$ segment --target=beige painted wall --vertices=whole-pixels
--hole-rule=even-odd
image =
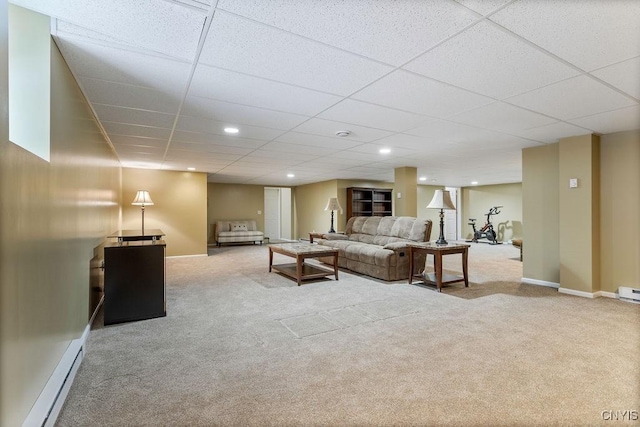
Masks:
[[[491,216],[491,220],[499,241],[507,242],[513,238],[521,237],[523,232],[522,207],[522,183],[512,183],[508,184],[467,187],[461,189],[462,195],[462,236],[467,239],[473,238],[473,230],[468,218],[476,218],[476,228],[482,227],[486,221],[486,215],[492,206],[503,206],[500,210],[500,214]]]
[[[295,202],[296,208],[297,228],[293,238],[309,238],[308,233],[313,231],[322,232],[326,232],[330,229],[331,215],[329,211],[323,211],[329,198],[333,197],[337,197],[337,180],[332,180],[311,184],[298,186],[295,190]],[[334,227],[336,231],[340,231],[344,230],[344,225],[340,225],[339,218],[343,218],[346,213],[346,195],[344,202],[339,200],[344,212],[341,215],[337,210],[334,214]]]
[[[522,153],[523,172],[522,195],[523,219],[523,278],[537,280],[554,284],[560,284],[559,223],[559,144],[550,144],[541,146],[524,149]]]
[[[431,240],[437,240],[439,233],[439,210],[435,209],[427,209],[426,207],[431,201],[436,190],[444,188],[441,186],[419,185],[417,187],[417,217],[429,219],[432,221],[432,225]]]
[[[211,236],[213,224],[219,220],[255,220],[259,230],[264,230],[264,186],[258,185],[228,184],[218,183],[207,183],[207,222],[209,226],[208,236]],[[213,239],[209,237],[209,242],[213,244]],[[261,210],[261,214],[256,213]]]
[[[562,138],[559,142],[559,219],[560,287],[590,293],[600,290],[599,229],[599,137],[591,135]],[[578,188],[569,188],[569,178],[578,178]]]
[[[394,211],[396,216],[404,216],[417,217],[417,169],[414,167],[399,167],[394,169],[394,177],[395,209]],[[400,198],[396,197],[400,194]]]
[[[640,131],[614,133],[602,136],[600,144],[601,186],[601,287],[601,291],[614,292],[621,286],[640,288],[640,138]]]
[[[6,26],[6,2],[0,2],[0,195],[2,203],[0,214],[0,358],[0,426],[20,426],[72,340],[80,337],[88,323],[90,261],[96,248],[108,233],[118,228],[120,192],[120,167],[114,154],[101,134],[84,98],[55,45],[51,44],[51,89],[51,129],[50,162],[45,161],[8,141]]]
[[[122,170],[123,180],[122,194],[123,198],[123,210],[122,229],[141,229],[141,207],[131,205],[138,190],[148,190],[155,205],[145,207],[145,229],[160,229],[166,234],[164,238],[167,244],[167,256],[203,255],[207,253],[207,178],[206,173],[175,171],[125,168]]]

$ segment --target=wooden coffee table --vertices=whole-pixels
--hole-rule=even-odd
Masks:
[[[296,279],[298,286],[301,285],[302,280],[326,277],[333,274],[338,281],[338,249],[326,246],[303,243],[286,243],[284,244],[274,244],[269,246],[269,272],[273,270],[277,271],[292,278]],[[304,260],[310,258],[328,257],[326,256],[333,256],[333,272],[329,269],[318,266],[304,263]],[[273,265],[273,252],[297,259],[295,263]]]
[[[420,278],[426,283],[436,285],[438,292],[441,292],[442,284],[447,284],[464,281],[465,287],[469,287],[468,276],[468,249],[471,245],[461,244],[454,244],[438,245],[435,243],[428,242],[424,243],[412,243],[408,244],[409,250],[409,284],[412,284],[413,278]],[[449,275],[443,273],[442,260],[443,255],[448,255],[451,254],[462,254],[462,263],[463,277]],[[414,273],[414,255],[420,253],[434,255],[434,273]]]

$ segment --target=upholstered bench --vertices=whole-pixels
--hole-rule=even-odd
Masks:
[[[222,220],[215,223],[214,233],[216,245],[219,246],[224,243],[244,243],[249,242],[262,244],[264,240],[264,232],[257,230],[256,221],[254,220]]]

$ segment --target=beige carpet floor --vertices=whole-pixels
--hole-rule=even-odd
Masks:
[[[559,294],[554,289],[520,284],[522,269],[518,250],[510,245],[473,244],[470,253],[470,288],[454,283],[438,294],[433,287],[403,282],[388,283],[341,271],[339,281],[328,279],[308,282],[299,287],[290,279],[267,271],[268,251],[266,246],[233,246],[209,249],[210,257],[167,259],[167,317],[106,327],[97,319],[88,341],[88,350],[56,425],[63,426],[532,426],[638,425],[638,421],[608,421],[611,411],[640,411],[640,305],[605,298],[589,299]],[[461,271],[459,255],[445,256],[445,269],[452,273]],[[291,261],[276,254],[274,263]]]

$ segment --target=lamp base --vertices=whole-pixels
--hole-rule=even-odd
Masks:
[[[436,242],[437,245],[446,245],[449,243],[445,240],[444,235],[444,214],[443,209],[441,209],[440,214],[440,232],[438,240]]]

